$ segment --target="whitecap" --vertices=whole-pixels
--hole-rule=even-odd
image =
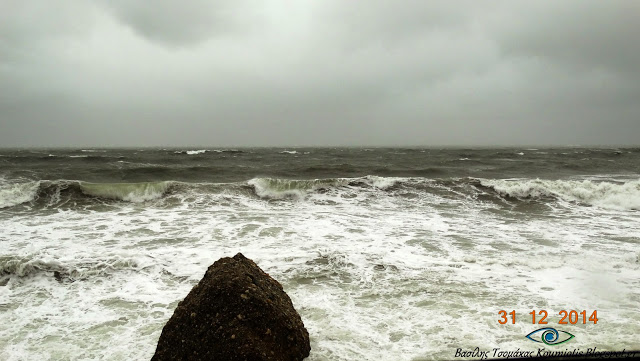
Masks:
[[[565,180],[544,180],[536,179],[534,180],[481,180],[482,185],[492,188],[499,193],[503,195],[520,198],[530,198],[555,197],[567,201],[584,203],[598,207],[622,210],[640,210],[640,181],[616,182],[599,182],[588,180],[581,181]]]

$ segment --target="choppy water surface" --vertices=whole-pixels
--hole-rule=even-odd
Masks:
[[[550,325],[575,334],[575,338],[560,348],[640,349],[640,149],[578,148],[538,149],[258,149],[106,149],[0,150],[0,360],[149,360],[162,328],[175,307],[215,260],[241,251],[283,284],[311,334],[312,350],[310,360],[401,360],[452,359],[456,348],[538,349],[525,335],[537,328],[528,321],[530,310],[548,310]],[[559,310],[598,310],[598,324],[557,325]],[[518,311],[517,324],[498,325],[498,310]]]

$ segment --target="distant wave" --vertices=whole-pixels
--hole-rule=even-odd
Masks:
[[[547,197],[561,199],[566,201],[583,203],[604,208],[623,210],[640,210],[640,181],[616,182],[584,180],[585,181],[559,180],[542,180],[538,179],[532,180],[492,180],[486,179],[479,182],[484,186],[493,189],[501,195],[523,199],[539,199]]]
[[[46,156],[22,158],[28,161],[31,160],[37,160],[56,161],[64,158],[68,158],[81,159],[91,161],[100,161],[107,162],[115,158],[120,159],[125,158],[121,156],[115,157],[108,157],[103,155],[87,154],[74,154],[70,155],[62,154],[49,154]]]
[[[299,154],[299,152],[295,150],[285,150],[278,153],[282,154]]]
[[[218,153],[244,153],[243,151],[235,149],[215,149],[211,150],[207,149],[201,149],[199,150],[186,150],[174,151],[174,154],[178,154],[195,155],[204,154],[209,152]]]
[[[186,154],[191,155],[203,154],[207,152],[207,150],[193,150],[191,151],[186,151]]]
[[[216,149],[217,150],[213,150],[214,152],[221,153],[244,153],[244,151],[236,149],[224,149],[220,150]]]
[[[203,154],[207,152],[207,150],[188,150],[186,151],[176,151],[173,153],[178,154],[183,154],[192,155]]]

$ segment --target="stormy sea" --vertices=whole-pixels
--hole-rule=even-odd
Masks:
[[[150,360],[161,331],[176,306],[216,259],[242,252],[282,284],[309,330],[312,350],[309,360],[452,360],[457,349],[537,350],[540,345],[524,337],[542,325],[532,324],[530,312],[548,311],[548,325],[575,335],[557,350],[597,347],[601,350],[640,349],[640,148],[434,148],[48,149],[0,149],[0,360]],[[562,310],[597,314],[597,322],[559,324]],[[500,324],[500,311],[517,311],[515,323]]]

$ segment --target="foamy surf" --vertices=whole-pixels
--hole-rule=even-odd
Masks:
[[[12,277],[21,279],[40,276],[47,277],[53,277],[57,282],[82,280],[96,276],[106,276],[122,270],[127,270],[132,271],[139,270],[139,265],[137,261],[132,259],[126,259],[119,257],[113,257],[109,259],[76,259],[63,262],[57,259],[50,258],[10,257],[4,257],[0,258],[0,284],[8,282]]]
[[[481,180],[481,184],[492,188],[502,195],[519,198],[535,198],[552,197],[571,202],[577,202],[599,207],[620,210],[640,210],[640,181],[627,181],[622,183],[618,182],[585,180],[581,181],[563,180]]]
[[[384,190],[388,189],[396,185],[397,183],[410,181],[411,178],[386,177],[373,176],[368,176],[363,179],[365,182],[373,187]]]
[[[23,183],[0,183],[0,208],[5,208],[29,202],[35,199],[38,193],[39,186],[39,182],[25,182]]]

